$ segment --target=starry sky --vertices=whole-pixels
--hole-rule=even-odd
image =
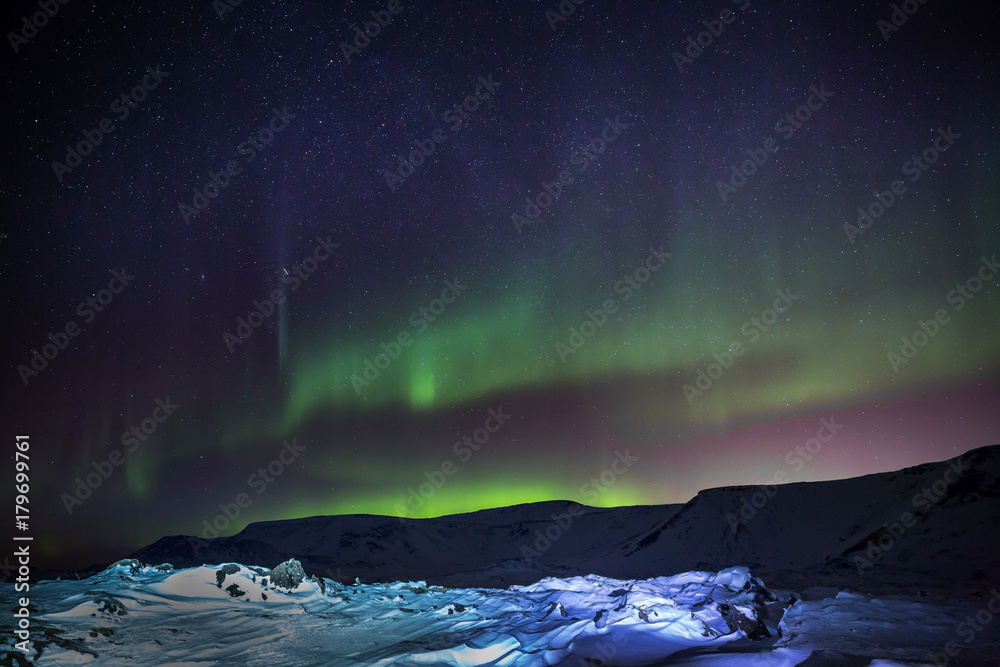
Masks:
[[[0,245],[4,316],[3,435],[13,467],[14,435],[30,435],[34,566],[77,567],[115,559],[166,534],[233,534],[251,521],[345,513],[424,517],[555,498],[603,506],[685,502],[702,489],[723,485],[836,479],[944,459],[1000,440],[1000,267],[996,28],[978,3],[928,1],[894,17],[893,4],[732,1],[459,3],[278,1],[141,3],[75,1],[34,29],[21,24],[38,3],[18,1],[6,10],[7,51],[2,60],[6,127],[0,189],[5,207]]]

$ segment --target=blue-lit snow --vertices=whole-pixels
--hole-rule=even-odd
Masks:
[[[927,656],[955,638],[955,627],[982,605],[906,594],[882,597],[816,589],[783,612],[784,604],[771,603],[768,625],[774,638],[751,642],[742,630],[732,628],[722,613],[754,623],[771,593],[742,566],[715,573],[693,572],[644,580],[621,580],[595,576],[544,579],[536,583],[504,589],[439,587],[420,582],[344,585],[329,580],[307,579],[291,590],[276,588],[264,579],[265,569],[240,566],[217,586],[218,565],[176,570],[119,564],[89,579],[40,582],[31,586],[33,647],[37,665],[273,665],[509,667],[555,665],[581,666],[790,667],[798,665],[866,665],[884,667],[927,665]],[[977,640],[983,646],[963,648],[960,664],[996,666],[989,657],[1000,643],[999,623]],[[0,656],[12,656],[12,628],[5,627]],[[13,586],[0,587],[0,603],[12,609]]]
[[[32,587],[32,596],[38,607],[34,622],[55,629],[60,637],[86,648],[85,652],[48,643],[37,665],[82,663],[162,665],[197,664],[402,665],[495,665],[502,667],[549,665],[614,655],[616,663],[645,664],[694,647],[716,647],[745,638],[743,631],[731,629],[718,609],[724,603],[755,620],[764,586],[744,568],[731,568],[718,573],[695,572],[640,581],[617,580],[596,576],[544,579],[534,584],[503,589],[447,589],[418,582],[345,585],[306,579],[291,591],[265,584],[264,570],[242,567],[217,586],[218,565],[167,571],[149,567],[116,566],[87,580],[43,582]]]

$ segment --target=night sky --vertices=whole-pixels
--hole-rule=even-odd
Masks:
[[[12,2],[2,27],[32,36],[6,39],[0,264],[4,311],[3,438],[13,467],[14,435],[30,435],[33,566],[78,567],[115,559],[166,534],[206,534],[206,520],[231,535],[252,521],[348,512],[420,517],[562,498],[602,506],[686,502],[701,489],[723,485],[837,479],[942,459],[1000,441],[1000,255],[997,114],[1000,41],[983,3],[911,0],[895,17],[892,3],[710,2],[349,2],[135,3],[71,0],[36,30],[21,23],[40,9],[35,2]]]

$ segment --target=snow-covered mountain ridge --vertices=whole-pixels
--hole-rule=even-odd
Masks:
[[[715,571],[735,565],[747,566],[771,585],[796,588],[819,584],[866,590],[910,590],[914,587],[980,590],[1000,571],[1000,445],[973,450],[951,460],[844,480],[761,487],[748,486],[708,489],[683,505],[593,508],[559,500],[428,519],[404,519],[366,515],[327,516],[253,523],[236,535],[207,540],[185,536],[167,537],[130,555],[145,563],[171,562],[177,568],[232,561],[272,566],[289,558],[298,558],[308,572],[346,581],[423,580],[449,586],[503,586],[532,583],[546,576],[565,577],[592,574],[621,578],[645,578],[693,570]]]

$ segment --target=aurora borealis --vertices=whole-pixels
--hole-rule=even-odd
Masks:
[[[810,6],[791,2],[517,3],[250,2],[143,6],[124,2],[70,3],[4,56],[8,129],[0,188],[6,212],[0,249],[5,311],[4,438],[30,433],[34,455],[31,497],[38,567],[80,567],[121,556],[166,534],[195,534],[242,492],[253,499],[222,532],[229,535],[251,521],[346,513],[428,516],[561,498],[604,506],[685,502],[705,487],[762,483],[784,468],[791,481],[837,479],[937,460],[1000,441],[1000,275],[989,275],[1000,251],[998,167],[998,46],[984,6],[930,0],[899,20],[891,3]],[[785,457],[814,436],[826,418],[844,427],[797,471]],[[609,484],[593,482],[627,451],[637,462]],[[38,10],[37,2],[17,2],[4,21],[10,31]]]

